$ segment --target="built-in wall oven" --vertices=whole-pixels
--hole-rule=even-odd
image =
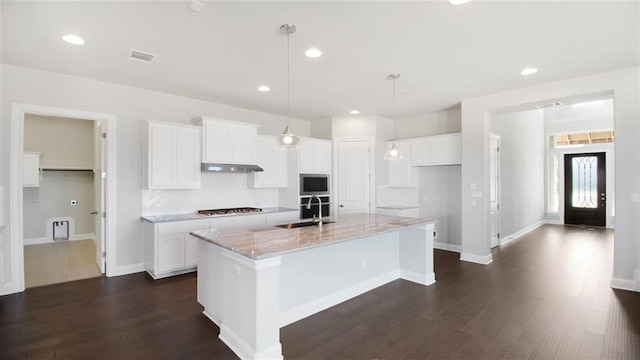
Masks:
[[[319,217],[320,206],[316,197],[306,196],[300,196],[300,219],[308,219],[316,217]],[[329,196],[318,196],[322,202],[322,217],[324,218],[330,216],[330,210],[331,204]],[[309,209],[307,209],[308,203],[311,200],[311,205]]]
[[[299,174],[300,188],[300,219],[308,219],[318,217],[320,212],[320,207],[318,198],[320,198],[322,205],[322,217],[324,218],[330,216],[330,210],[331,206],[330,197],[330,176],[327,174]],[[309,209],[306,208],[311,200],[311,205]]]

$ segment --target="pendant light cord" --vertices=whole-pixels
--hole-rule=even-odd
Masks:
[[[288,27],[287,29],[287,129],[289,129],[290,123],[290,37],[291,33]]]

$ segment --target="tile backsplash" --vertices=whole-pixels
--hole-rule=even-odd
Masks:
[[[142,190],[142,215],[156,215],[180,213],[190,213],[202,209],[228,208],[239,207],[271,207],[278,206],[278,189],[254,189],[246,187],[248,174],[241,173],[237,174],[227,173],[212,173],[202,172],[201,177],[201,188],[188,190]]]

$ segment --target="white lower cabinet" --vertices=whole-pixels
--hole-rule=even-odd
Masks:
[[[198,260],[198,239],[188,234],[193,231],[215,228],[227,228],[284,223],[298,220],[298,211],[284,211],[269,213],[190,220],[154,223],[147,221],[143,221],[144,254],[144,265],[146,270],[154,279],[158,279],[190,272],[196,271]]]
[[[199,230],[209,229],[211,224],[210,218],[201,220],[194,220],[170,222],[154,223],[143,221],[143,228],[145,264],[146,271],[155,279],[176,275],[188,272],[195,271],[197,264],[197,240],[190,235],[189,232]]]

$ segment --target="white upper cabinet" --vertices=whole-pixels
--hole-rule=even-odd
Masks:
[[[202,156],[203,158],[202,162],[208,163],[247,164],[251,165],[256,164],[257,160],[256,145],[258,125],[210,118],[202,116],[194,119],[194,123],[202,126],[203,146]]]
[[[188,125],[161,122],[148,120],[146,141],[147,147],[146,155],[147,171],[146,181],[148,189],[187,189],[200,188],[200,180],[201,132],[199,127]]]
[[[461,133],[448,134],[414,139],[409,140],[411,144],[411,149],[410,164],[414,166],[454,165],[461,164]]]
[[[386,143],[388,149],[394,142],[404,158],[400,159],[386,161],[387,167],[387,186],[392,187],[418,187],[418,169],[410,165],[412,153],[411,152],[411,143],[408,141],[395,141]]]
[[[315,139],[311,138],[301,138],[301,143],[299,153],[299,173],[323,173],[327,174],[331,173],[332,142],[328,140]]]
[[[25,152],[23,155],[23,187],[40,187],[40,177],[41,157],[41,153],[33,153]]]
[[[257,165],[263,168],[263,172],[248,173],[248,185],[253,188],[276,188],[288,186],[288,172],[287,151],[276,146],[276,138],[270,136],[258,135],[256,143],[257,147]]]

